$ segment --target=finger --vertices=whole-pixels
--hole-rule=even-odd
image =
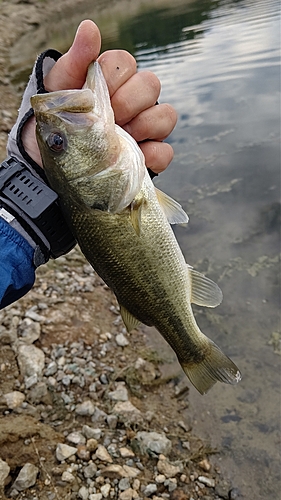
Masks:
[[[101,36],[98,27],[90,20],[85,20],[79,25],[72,45],[68,51],[58,60],[49,73],[45,77],[44,82],[46,90],[50,91],[77,88],[81,88],[85,82],[87,70],[90,63],[97,58],[100,51],[101,43]]]
[[[124,50],[110,50],[105,52],[99,56],[98,61],[102,69],[102,71],[107,83],[110,95],[111,96],[128,80],[136,73],[137,69],[136,61],[134,57],[128,52]]]
[[[160,81],[153,72],[143,71],[133,75],[130,79],[123,84],[121,88],[117,89],[113,95],[111,101],[115,116],[115,120],[118,125],[122,126],[130,121],[142,111],[154,105],[160,93]]]
[[[130,135],[132,135],[137,142],[143,141],[147,139],[155,139],[162,142],[172,131],[176,124],[177,118],[176,112],[172,106],[168,104],[159,104],[161,105],[151,107],[140,113],[123,127]]]
[[[159,173],[165,170],[173,159],[174,154],[172,146],[170,144],[156,141],[146,141],[139,144],[140,147],[145,157],[146,166],[156,173]]]

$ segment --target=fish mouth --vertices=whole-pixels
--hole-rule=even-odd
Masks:
[[[31,104],[35,112],[43,113],[47,112],[54,114],[61,112],[80,113],[87,113],[93,110],[94,104],[93,92],[89,89],[81,89],[79,90],[62,90],[53,92],[46,94],[37,94],[31,97]]]
[[[49,119],[52,121],[52,117],[56,116],[60,118],[64,121],[70,123],[89,125],[93,123],[94,119],[93,108],[94,110],[94,97],[92,91],[89,89],[81,89],[79,90],[65,90],[57,91],[45,94],[37,94],[31,97],[30,101],[37,121]]]

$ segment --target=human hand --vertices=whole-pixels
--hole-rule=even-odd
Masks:
[[[46,90],[51,91],[76,88],[81,88],[84,84],[88,67],[92,61],[98,59],[108,86],[116,123],[121,126],[135,138],[144,154],[147,167],[157,174],[166,169],[173,157],[173,149],[169,144],[162,142],[172,131],[177,121],[176,113],[172,106],[168,104],[155,105],[160,93],[160,83],[156,75],[151,72],[145,71],[137,72],[136,61],[132,55],[123,50],[110,50],[99,55],[101,44],[101,36],[98,28],[91,20],[85,20],[79,26],[73,43],[69,50],[57,62],[46,76],[44,82]],[[22,131],[22,139],[25,150],[38,165],[43,166],[35,135],[35,118],[30,118]]]

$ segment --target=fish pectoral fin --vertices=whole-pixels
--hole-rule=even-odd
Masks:
[[[181,363],[182,368],[196,389],[202,394],[207,393],[212,386],[218,381],[229,384],[236,384],[242,379],[241,374],[236,365],[232,361],[232,360],[225,355],[216,344],[206,337],[204,336],[208,344],[205,357],[202,361],[198,363],[194,362],[189,364]]]
[[[137,204],[134,202],[132,202],[130,208],[131,209],[130,216],[133,227],[137,235],[140,236],[141,228],[141,218],[142,208],[142,204],[135,205]]]
[[[123,321],[128,332],[129,332],[133,330],[139,326],[140,322],[140,321],[131,314],[124,306],[120,305],[120,313]]]
[[[189,218],[188,216],[179,203],[169,196],[161,191],[157,188],[155,188],[156,195],[159,203],[170,224],[182,224],[184,225],[188,223]]]
[[[201,306],[211,307],[215,307],[219,305],[222,301],[223,296],[221,290],[217,284],[202,274],[195,270],[190,266],[188,266],[188,272],[191,279],[191,303]]]

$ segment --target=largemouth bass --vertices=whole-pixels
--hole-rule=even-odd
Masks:
[[[170,225],[174,223],[186,223],[189,219],[179,204],[155,188],[148,174],[142,152],[131,136],[115,124],[107,86],[99,65],[96,61],[89,68],[86,83],[82,90],[59,91],[47,94],[32,96],[31,102],[36,117],[37,139],[48,181],[54,190],[58,193],[65,216],[86,258],[115,294],[119,303],[121,315],[128,331],[137,327],[140,322],[150,326],[155,326],[174,350],[184,371],[198,391],[204,395],[217,381],[233,384],[238,382],[241,376],[237,367],[217,346],[200,331],[193,314],[191,303],[203,306],[215,307],[222,301],[222,293],[218,286],[212,281],[187,265]]]

